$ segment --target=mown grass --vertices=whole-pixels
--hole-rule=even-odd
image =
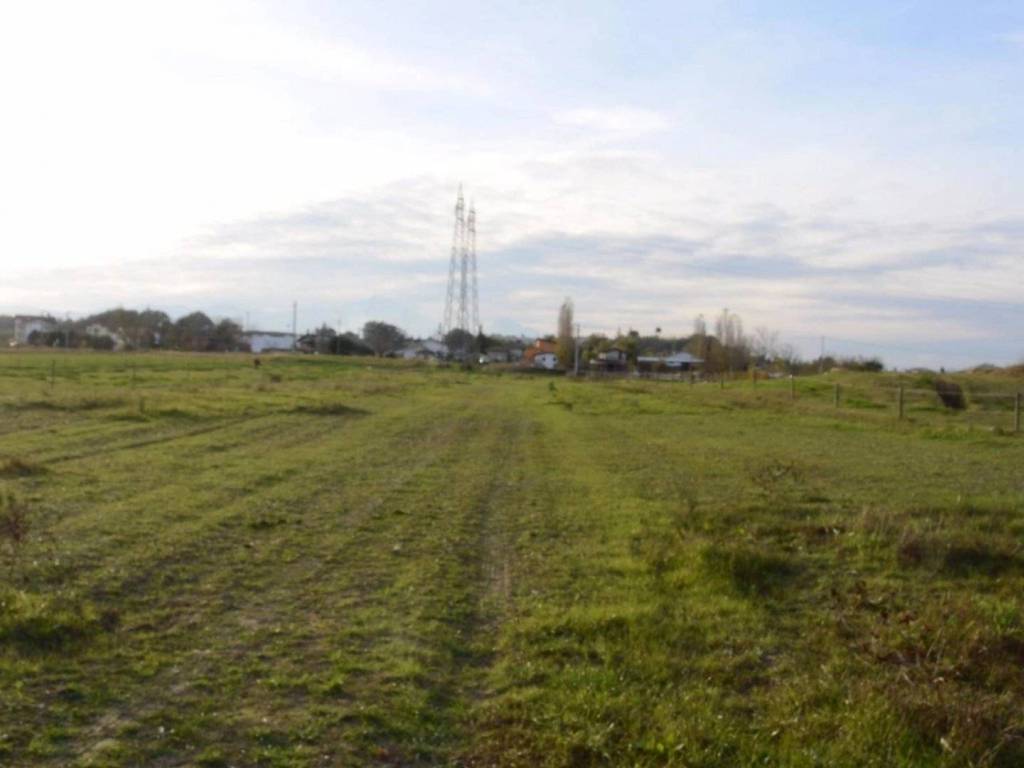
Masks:
[[[926,404],[894,419],[891,377],[843,376],[844,408],[832,407],[832,378],[801,380],[791,401],[789,381],[719,385],[634,381],[579,382],[342,359],[267,357],[259,371],[243,356],[0,354],[0,486],[18,504],[23,536],[0,579],[0,765],[359,765],[1012,766],[1024,763],[1024,439],[992,429],[1008,414],[971,404],[971,392],[995,392],[990,380],[963,381],[969,413],[956,415]]]

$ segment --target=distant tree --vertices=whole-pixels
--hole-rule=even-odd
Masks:
[[[791,344],[785,343],[778,347],[776,358],[780,368],[784,371],[790,373],[795,373],[797,368],[801,363],[800,358],[795,348]]]
[[[693,323],[693,332],[688,343],[687,342],[686,348],[689,353],[705,362],[705,370],[711,372],[713,364],[710,353],[710,339],[707,332],[707,325],[703,314],[698,314]]]
[[[486,354],[487,350],[491,346],[489,338],[486,336],[481,328],[476,336],[475,345],[476,352],[482,354]]]
[[[573,366],[575,350],[573,329],[574,307],[571,298],[566,297],[559,311],[557,331],[557,356],[561,367],[567,369]]]
[[[404,331],[395,326],[381,321],[368,321],[363,325],[362,336],[363,340],[378,357],[382,356],[397,349],[405,339]]]
[[[337,335],[336,331],[325,323],[318,328],[313,332],[315,351],[321,354],[329,353],[331,349],[331,342]]]
[[[240,348],[242,330],[239,324],[229,319],[224,319],[217,323],[210,332],[206,348],[210,351],[234,351]]]
[[[75,324],[81,331],[93,324],[100,325],[120,337],[128,348],[137,349],[161,345],[173,326],[168,315],[161,311],[148,309],[141,311],[126,309],[120,307],[101,312],[84,318]]]
[[[207,349],[215,327],[213,322],[208,316],[201,312],[194,312],[178,319],[173,326],[173,332],[174,344],[177,348],[194,351],[203,351]]]
[[[718,361],[720,369],[729,370],[743,370],[748,366],[750,357],[750,345],[743,333],[743,324],[738,315],[725,308],[716,321],[715,328],[715,334],[721,346],[722,358]]]
[[[355,334],[350,332],[347,332],[336,336],[330,341],[329,350],[331,354],[358,356],[364,356],[373,355],[374,351]]]
[[[444,335],[443,340],[450,353],[459,357],[463,357],[472,353],[476,345],[477,339],[471,332],[460,328],[455,328]]]
[[[703,314],[698,314],[693,323],[693,337],[707,336],[707,325]]]
[[[606,351],[612,344],[611,340],[603,334],[592,334],[581,341],[581,350],[580,359],[583,366],[587,365],[590,360],[594,359],[602,352]]]
[[[779,343],[779,336],[778,332],[769,330],[768,328],[761,326],[756,329],[751,344],[753,355],[762,362],[767,362],[773,360],[778,353]]]
[[[0,346],[5,345],[8,340],[14,337],[14,315],[0,315]]]

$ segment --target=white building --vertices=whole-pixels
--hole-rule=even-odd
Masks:
[[[442,342],[431,339],[416,342],[397,351],[396,356],[405,359],[443,359],[447,357],[449,351],[447,346]]]
[[[109,338],[115,350],[122,350],[125,346],[124,338],[118,333],[112,331],[104,325],[96,323],[92,323],[86,327],[85,334],[92,338]]]
[[[552,352],[542,352],[537,354],[533,358],[533,367],[537,368],[541,368],[549,370],[554,370],[558,364],[558,358],[556,354]]]
[[[52,318],[40,316],[36,316],[16,315],[14,319],[14,343],[17,345],[25,345],[29,343],[29,338],[34,332],[47,333],[58,329],[58,323]]]
[[[240,336],[241,341],[248,345],[252,353],[257,354],[269,351],[292,351],[295,347],[296,337],[293,333],[281,332],[255,331],[245,331]]]

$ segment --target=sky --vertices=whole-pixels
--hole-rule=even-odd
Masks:
[[[889,366],[959,366],[1024,360],[1024,3],[828,1],[437,2],[40,2],[0,4],[0,313],[82,314],[115,306],[160,308],[175,316],[197,309],[266,330],[287,330],[297,300],[300,330],[323,324],[356,330],[368,319],[388,320],[419,336],[433,333],[442,319],[455,198],[460,183],[476,207],[481,321],[491,333],[553,333],[563,297],[572,297],[583,333],[624,330],[686,336],[699,313],[710,319],[727,306],[749,330],[768,327],[809,357],[829,353],[880,356]]]

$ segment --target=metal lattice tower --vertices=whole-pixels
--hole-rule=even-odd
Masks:
[[[471,203],[467,218],[465,211],[464,198],[460,184],[455,209],[455,219],[450,257],[446,299],[442,332],[446,334],[455,329],[461,329],[471,333],[477,333],[480,329],[477,282],[475,210]]]
[[[476,244],[476,224],[475,207],[471,201],[467,221],[466,252],[466,259],[470,276],[470,290],[471,294],[470,315],[470,330],[477,332],[482,330],[480,322],[479,311],[477,273]]]

